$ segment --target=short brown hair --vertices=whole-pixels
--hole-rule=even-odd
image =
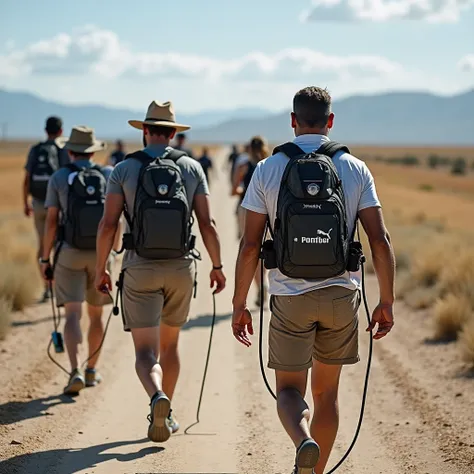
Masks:
[[[331,97],[327,89],[323,89],[315,86],[311,86],[300,90],[296,94],[293,101],[293,110],[299,125],[309,127],[318,127],[322,128],[326,126],[329,116],[331,113]]]
[[[154,125],[143,125],[143,128],[148,130],[150,134],[151,135],[162,136],[168,139],[170,138],[175,130],[174,128],[162,126]]]

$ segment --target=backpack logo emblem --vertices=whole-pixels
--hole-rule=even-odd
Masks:
[[[160,184],[158,188],[158,193],[162,195],[166,195],[168,192],[168,186],[164,184]]]
[[[88,187],[87,185],[86,191],[88,195],[94,195],[96,190],[94,186],[90,185]]]
[[[317,230],[317,234],[319,235],[323,235],[327,237],[327,239],[331,240],[329,239],[331,239],[330,233],[331,235],[332,227],[327,233],[321,230]]]
[[[41,155],[38,157],[38,161],[41,163],[44,163],[46,160],[45,156]]]
[[[320,188],[316,183],[312,183],[307,186],[307,191],[309,195],[314,196],[318,194],[320,190]]]

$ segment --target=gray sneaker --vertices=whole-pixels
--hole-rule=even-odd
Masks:
[[[78,369],[74,369],[71,374],[68,383],[64,389],[64,394],[69,395],[75,395],[79,393],[85,386],[85,380],[83,375]]]
[[[171,409],[167,419],[168,426],[170,427],[172,434],[174,434],[178,431],[180,427],[179,423],[176,418],[175,415],[174,416]]]
[[[165,442],[170,438],[172,430],[168,423],[168,417],[170,413],[170,406],[171,406],[169,398],[162,391],[158,391],[152,399],[150,405],[150,414],[147,418],[149,422],[148,437],[152,442]]]
[[[99,372],[95,369],[93,369],[87,368],[85,372],[85,383],[86,387],[94,387],[98,385],[98,384],[102,382],[102,377]]]
[[[292,474],[314,474],[314,468],[318,462],[320,455],[320,449],[318,444],[312,439],[308,439],[303,441],[297,450],[294,469]]]

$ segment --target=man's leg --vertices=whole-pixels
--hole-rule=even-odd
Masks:
[[[142,384],[150,398],[163,389],[162,388],[163,371],[158,361],[158,351],[160,336],[160,328],[157,326],[146,328],[132,328],[131,331],[135,349],[136,360],[135,365],[137,374]]]
[[[311,437],[309,426],[310,415],[309,408],[304,399],[304,395],[306,391],[308,369],[297,372],[289,372],[278,370],[276,371],[277,411],[283,426],[295,445],[295,447],[299,447],[304,440]]]
[[[331,452],[337,433],[339,424],[338,393],[339,383],[342,365],[328,365],[314,360],[311,379],[311,386],[314,403],[314,415],[311,424],[311,435],[319,445],[321,450],[320,458],[316,468],[316,474],[323,474]]]
[[[33,201],[33,214],[35,227],[37,235],[37,257],[38,267],[41,274],[41,264],[39,264],[39,260],[43,254],[43,241],[45,225],[47,211],[44,207],[44,203]],[[41,302],[45,302],[49,298],[51,297],[49,290],[49,284],[45,282],[44,287],[44,292],[42,296]]]
[[[159,351],[160,357],[159,362],[163,372],[162,388],[170,400],[172,400],[180,372],[180,361],[178,351],[178,344],[180,329],[182,328],[167,325],[161,322],[160,331],[160,336]]]
[[[89,356],[90,358],[87,364],[87,369],[94,369],[100,355],[99,347],[102,342],[104,334],[104,327],[102,319],[103,310],[102,306],[97,306],[89,304],[88,303],[89,324],[88,336]]]
[[[79,367],[79,345],[82,344],[82,333],[80,325],[82,303],[78,302],[73,302],[65,304],[66,321],[64,329],[64,340],[69,358],[71,367],[71,371],[73,371]]]

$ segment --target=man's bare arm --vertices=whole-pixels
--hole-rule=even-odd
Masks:
[[[24,213],[27,217],[31,215],[31,208],[29,204],[30,184],[30,173],[27,171],[25,171],[24,181],[23,183],[22,192],[24,209]]]
[[[109,193],[106,197],[104,209],[104,213],[99,225],[96,244],[97,253],[96,266],[96,272],[101,274],[105,272],[107,262],[111,251],[113,247],[119,224],[120,217],[123,210],[124,202],[124,197],[120,194],[113,194]]]
[[[49,207],[47,213],[45,224],[45,230],[43,238],[43,255],[41,256],[43,260],[47,261],[50,257],[54,244],[57,235],[59,214],[59,208],[55,207]]]
[[[393,249],[388,231],[385,226],[381,208],[375,207],[370,207],[359,212],[359,216],[368,238],[371,250],[374,268],[378,279],[380,291],[380,302],[383,304],[393,304],[395,297],[394,283],[395,279],[395,259]]]
[[[260,214],[252,211],[246,210],[245,223],[245,230],[240,244],[238,257],[236,262],[235,287],[233,302],[234,308],[244,308],[246,305],[246,301],[249,290],[257,268],[265,226],[267,218],[266,214]]]
[[[193,208],[197,218],[200,231],[203,241],[211,260],[213,266],[218,267],[222,264],[220,243],[215,222],[211,217],[209,196],[204,194],[194,196]]]

